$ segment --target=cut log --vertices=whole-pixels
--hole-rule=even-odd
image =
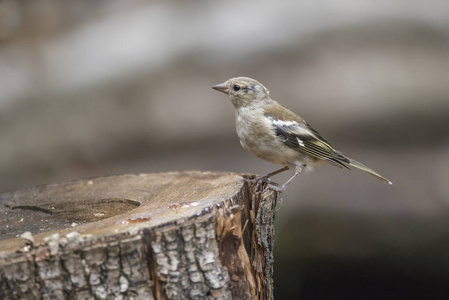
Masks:
[[[242,176],[232,173],[191,171],[167,173],[112,176],[37,187],[0,194],[0,299],[206,299],[273,299],[273,252],[275,207],[277,195],[271,191],[261,193],[242,180]]]

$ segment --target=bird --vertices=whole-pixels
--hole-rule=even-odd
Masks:
[[[340,168],[350,169],[350,166],[357,168],[373,176],[383,182],[391,185],[393,183],[370,168],[334,149],[329,142],[325,139],[303,119],[271,98],[269,90],[257,80],[247,77],[236,77],[211,87],[215,90],[227,94],[235,109],[235,123],[236,131],[242,147],[263,160],[282,166],[284,166],[280,169],[255,178],[252,182],[267,182],[266,189],[270,189],[281,193],[285,191],[288,185],[303,171],[313,170],[317,165],[326,162]],[[282,186],[277,186],[270,183],[270,177],[291,169],[295,170],[293,174]]]

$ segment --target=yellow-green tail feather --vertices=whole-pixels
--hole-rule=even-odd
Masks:
[[[391,185],[393,184],[392,182],[379,174],[373,170],[359,162],[349,158],[349,164],[375,177],[385,183],[387,183]]]

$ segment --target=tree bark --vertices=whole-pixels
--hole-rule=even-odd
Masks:
[[[0,240],[0,299],[241,299],[273,299],[273,252],[275,203],[277,195],[271,191],[261,193],[242,180],[241,176],[231,173],[207,172],[192,172],[167,173],[113,176],[45,186],[0,194]]]

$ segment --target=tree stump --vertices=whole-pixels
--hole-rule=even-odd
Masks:
[[[167,173],[112,176],[37,187],[0,194],[0,299],[259,299],[273,299],[273,252],[275,203],[277,195],[270,190],[262,194],[258,192],[239,175],[231,173],[190,171]]]

